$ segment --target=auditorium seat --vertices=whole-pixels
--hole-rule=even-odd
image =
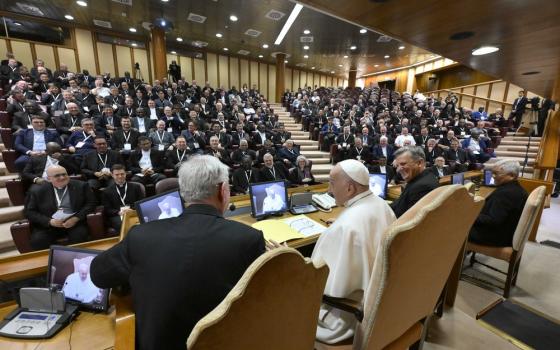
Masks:
[[[28,186],[26,186],[24,182],[20,179],[12,179],[14,180],[9,180],[5,182],[6,187],[11,204],[15,206],[22,205],[25,203],[25,196]]]
[[[155,188],[155,194],[158,194],[179,188],[179,185],[178,178],[174,177],[170,178],[167,178],[160,181],[156,183]]]
[[[10,117],[6,111],[0,111],[0,126],[3,128],[10,128],[12,123],[12,121]]]
[[[473,251],[470,260],[470,267],[477,263],[506,275],[503,294],[504,298],[508,298],[512,287],[516,285],[520,263],[523,253],[525,245],[532,230],[541,208],[544,204],[545,194],[546,190],[545,186],[539,186],[531,192],[526,202],[514,234],[512,247],[498,247],[481,245],[469,242],[467,246],[467,251]],[[508,271],[504,272],[475,259],[477,253],[508,262]]]
[[[14,142],[15,138],[10,127],[6,128],[2,127],[1,129],[0,127],[0,136],[4,145],[5,149],[13,149],[14,147]]]
[[[268,252],[262,255],[252,263],[235,286],[218,306],[196,324],[187,341],[187,348],[191,350],[212,349],[244,350],[251,349],[284,350],[289,349],[313,349],[317,320],[322,295],[328,275],[328,267],[324,264],[317,267],[294,249],[281,247]]]
[[[5,111],[7,107],[7,103],[6,99],[0,99],[0,111]]]
[[[376,261],[383,262],[374,271],[364,298],[364,304],[356,307],[355,303],[347,302],[343,299],[324,297],[324,302],[331,306],[354,313],[359,321],[352,345],[344,344],[327,345],[316,341],[316,350],[329,350],[404,349],[418,346],[427,333],[426,325],[433,312],[455,262],[463,248],[469,230],[485,202],[480,197],[472,199],[464,186],[451,185],[437,188],[425,196],[391,225],[383,236],[379,253],[383,255]]]
[[[6,169],[11,173],[16,173],[19,171],[18,170],[15,165],[15,161],[17,158],[17,154],[15,150],[11,149],[12,150],[3,150],[2,153],[2,159],[6,166]]]

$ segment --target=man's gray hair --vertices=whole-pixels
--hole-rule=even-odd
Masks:
[[[419,146],[406,146],[399,148],[394,154],[394,158],[398,158],[397,157],[406,153],[410,153],[411,158],[415,161],[419,161],[420,159],[424,161],[425,161],[425,154],[423,148]]]
[[[229,178],[228,167],[215,157],[207,155],[195,156],[182,164],[178,173],[180,191],[184,201],[190,203],[207,199],[213,196],[217,192],[219,183],[229,183]]]
[[[502,172],[506,174],[514,176],[516,178],[518,177],[520,170],[520,165],[518,161],[509,159],[503,159],[495,162],[493,166],[495,170],[501,168]]]

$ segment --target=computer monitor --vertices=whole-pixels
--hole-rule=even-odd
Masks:
[[[50,287],[53,287],[63,292],[68,303],[75,304],[82,308],[97,311],[107,311],[110,289],[103,289],[99,288],[91,281],[90,272],[90,266],[92,261],[101,251],[89,249],[63,246],[51,246],[49,257],[47,277],[47,281]]]
[[[464,185],[464,173],[457,173],[452,175],[452,184],[455,184]]]
[[[251,184],[249,187],[249,192],[251,200],[251,212],[252,216],[258,218],[266,215],[281,214],[288,210],[288,197],[286,185],[284,180],[275,181]]]
[[[493,178],[492,174],[492,170],[487,169],[485,170],[484,171],[484,185],[487,186],[495,186],[494,178]]]
[[[385,174],[377,173],[375,174],[369,174],[369,187],[371,191],[374,194],[378,196],[383,199],[386,199],[387,185],[387,175]]]
[[[182,214],[184,209],[183,201],[181,197],[178,189],[174,189],[136,202],[135,205],[138,215],[139,221],[143,223],[164,219],[176,217]]]

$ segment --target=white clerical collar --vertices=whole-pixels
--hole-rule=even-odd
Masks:
[[[151,150],[146,151],[142,150],[142,154],[143,156],[147,156],[150,155]]]
[[[345,203],[344,204],[345,207],[349,207],[361,199],[373,194],[369,189],[355,196],[349,200]]]

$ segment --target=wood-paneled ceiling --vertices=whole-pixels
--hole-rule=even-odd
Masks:
[[[491,75],[514,83],[543,96],[553,96],[560,100],[560,1],[556,0],[470,0],[466,1],[428,0],[364,0],[342,1],[318,0],[300,0],[306,5],[373,30],[377,30]],[[483,56],[472,56],[472,50],[482,45],[497,45],[501,51]],[[463,40],[449,40],[454,33],[472,31],[475,35]]]
[[[83,25],[94,27],[93,19],[109,21],[113,31],[130,34],[129,27],[137,28],[136,36],[140,38],[148,38],[150,32],[142,27],[143,22],[153,23],[160,18],[172,23],[174,28],[167,33],[168,48],[180,52],[182,48],[189,50],[188,45],[194,41],[208,42],[208,49],[215,52],[226,52],[222,49],[227,46],[229,54],[236,54],[240,50],[250,51],[246,58],[259,61],[259,55],[263,55],[262,60],[272,63],[276,61],[270,54],[274,52],[284,52],[290,55],[288,66],[299,66],[303,68],[326,72],[334,71],[336,75],[347,77],[349,68],[357,68],[358,76],[383,70],[405,66],[424,61],[433,57],[432,53],[398,40],[392,40],[388,42],[378,42],[379,34],[371,30],[364,34],[359,33],[361,27],[308,8],[303,9],[281,44],[277,47],[274,42],[296,3],[286,0],[170,0],[166,2],[159,0],[132,0],[132,6],[124,5],[113,0],[88,0],[88,7],[81,7],[73,0],[14,0],[0,2],[0,10],[29,15],[39,15],[23,5],[36,7],[43,13],[43,17],[69,23],[73,22]],[[190,13],[206,17],[205,23],[196,23],[186,19]],[[285,14],[278,20],[269,19],[265,16],[271,9]],[[258,37],[252,37],[244,33],[250,29],[262,32]],[[301,43],[302,36],[313,36],[313,43]],[[67,14],[74,16],[74,21],[68,21],[63,17]],[[233,14],[238,17],[238,21],[233,22],[228,18]],[[183,38],[182,44],[176,41],[177,36]],[[310,30],[310,35],[302,34],[305,29]],[[263,49],[262,44],[269,44],[269,49]],[[330,3],[345,4],[342,0]],[[357,46],[356,50],[349,50],[352,45]],[[222,38],[216,37],[216,33],[222,33]],[[306,45],[310,46],[308,50],[302,49]]]

